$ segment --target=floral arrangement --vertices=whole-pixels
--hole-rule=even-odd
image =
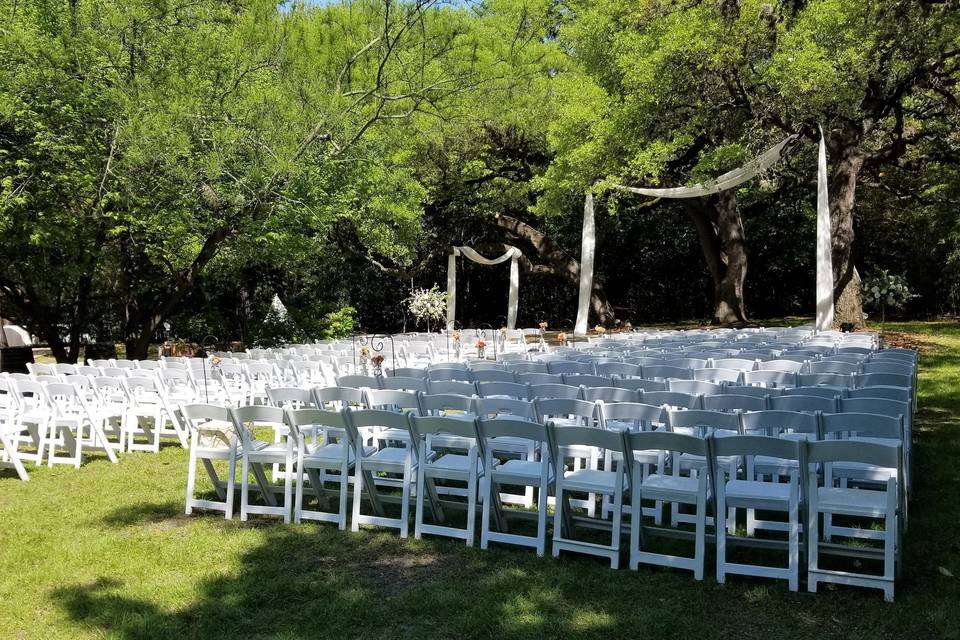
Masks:
[[[485,341],[483,339],[479,339],[476,343],[476,348],[479,350],[485,349],[487,345]]]
[[[566,343],[568,339],[568,336],[566,332],[560,332],[557,337],[558,341],[562,344]]]
[[[222,358],[219,356],[214,355],[211,359],[212,365],[215,367],[219,366],[222,362]]]
[[[461,341],[461,332],[456,330],[453,334],[453,340],[455,344],[459,344]]]
[[[361,358],[365,359],[369,359],[371,355],[371,350],[369,346],[362,346],[359,350],[359,354]]]
[[[598,334],[602,335],[606,332],[606,328],[603,326],[598,324],[594,327],[594,331]]]
[[[904,276],[891,275],[888,270],[881,270],[873,273],[861,283],[864,304],[874,308],[878,308],[881,314],[881,325],[885,320],[885,313],[887,308],[900,309],[904,307],[910,299],[917,296],[910,291]]]
[[[548,327],[548,323],[545,321],[541,321],[539,324],[539,329],[540,327],[541,331],[546,331]]]
[[[412,291],[410,296],[406,300],[410,313],[420,322],[426,321],[429,327],[430,321],[439,321],[445,317],[447,304],[446,293],[441,291],[440,291],[436,285],[429,289],[417,289]]]
[[[382,365],[385,359],[385,357],[381,354],[377,354],[371,358],[371,362],[376,366],[378,367]]]

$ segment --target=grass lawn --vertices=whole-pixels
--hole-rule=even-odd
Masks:
[[[707,579],[697,584],[687,572],[651,569],[611,571],[603,561],[566,554],[559,561],[516,548],[497,547],[485,552],[448,540],[401,541],[395,533],[366,530],[354,535],[324,524],[283,525],[272,519],[226,522],[215,514],[182,515],[187,453],[173,446],[159,453],[126,455],[117,466],[95,458],[78,471],[68,467],[34,470],[29,483],[20,483],[9,469],[0,471],[0,638],[223,638],[408,637],[801,638],[960,638],[960,325],[952,323],[887,324],[888,331],[903,332],[923,347],[915,437],[915,489],[896,604],[885,604],[879,591],[821,585],[819,594],[789,593],[785,583],[731,577],[725,586],[714,582],[709,555]]]

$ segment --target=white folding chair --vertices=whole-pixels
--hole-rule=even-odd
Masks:
[[[347,409],[332,411],[310,408],[286,411],[287,422],[291,430],[291,437],[296,438],[296,493],[294,511],[294,521],[298,523],[304,519],[336,523],[342,531],[347,526],[347,504],[350,476],[355,460],[354,446],[347,436]],[[326,511],[322,508],[327,501],[326,483],[331,479],[335,480],[338,509]],[[310,488],[317,498],[317,509],[304,508],[304,492],[305,476],[309,478]],[[341,436],[336,440],[325,436],[320,444],[312,444],[307,440],[319,431],[325,433],[337,432]],[[374,451],[374,447],[364,447],[364,454],[368,455]],[[340,472],[335,476],[326,474],[332,470]]]
[[[62,463],[71,464],[76,468],[80,468],[84,448],[103,451],[113,464],[118,461],[111,444],[99,424],[93,417],[82,395],[75,385],[64,383],[47,383],[45,387],[46,394],[53,409],[53,415],[50,423],[49,466]],[[64,448],[73,451],[67,456],[57,455],[57,448]]]
[[[249,514],[280,515],[286,524],[291,521],[292,501],[293,466],[295,458],[295,438],[288,435],[283,443],[269,443],[256,438],[254,431],[256,425],[273,427],[275,432],[281,427],[283,431],[288,431],[284,421],[284,409],[258,405],[230,408],[229,413],[236,431],[240,435],[242,460],[241,479],[241,520],[246,521]],[[283,464],[283,504],[278,504],[276,494],[281,492],[276,485],[268,480],[264,468],[268,464]],[[251,504],[249,498],[249,475],[253,474],[266,505]]]
[[[188,474],[186,492],[186,514],[191,514],[194,508],[198,508],[223,511],[227,520],[231,519],[233,514],[236,471],[236,466],[239,448],[239,439],[228,409],[224,406],[200,404],[187,404],[182,407],[182,413],[191,435]],[[219,500],[196,497],[196,467],[198,461],[202,462],[209,476]],[[226,461],[228,468],[225,480],[220,478],[214,466],[214,461]]]
[[[719,438],[711,437],[712,449],[717,522],[716,527],[717,581],[724,584],[727,573],[770,578],[787,579],[790,591],[797,591],[799,587],[800,541],[800,500],[801,442],[763,436],[742,436]],[[784,512],[787,516],[786,528],[788,532],[787,547],[788,562],[786,568],[763,565],[730,562],[727,558],[728,535],[726,519],[727,508]],[[744,478],[730,477],[721,469],[727,457],[742,457],[749,460],[761,456],[796,462],[796,467],[792,469],[787,483],[762,480],[748,475]]]
[[[399,529],[401,538],[408,537],[409,521],[409,503],[419,467],[416,447],[410,444],[408,413],[373,409],[351,411],[346,414],[347,434],[353,443],[356,456],[354,464],[354,487],[351,525],[352,531],[358,531],[361,524],[365,524]],[[401,489],[400,507],[401,511],[399,518],[386,516],[383,505],[388,500],[379,493],[377,484],[374,480],[375,474],[398,476]],[[396,432],[403,430],[408,432],[407,439],[391,438],[378,450],[371,451],[363,445],[373,433]],[[361,503],[365,491],[374,515],[361,513]]]
[[[477,434],[474,420],[467,420],[442,416],[410,416],[411,440],[417,448],[420,464],[416,487],[415,538],[420,539],[423,534],[441,535],[465,540],[467,546],[473,546],[479,483],[485,472],[476,442]],[[466,504],[467,520],[465,529],[448,525],[439,497],[433,500],[435,523],[425,522],[424,499],[426,492],[435,497],[435,480],[466,483]],[[437,448],[437,441],[448,442],[452,439],[457,441],[459,451],[465,441],[472,441],[465,454]],[[494,458],[491,464],[495,465],[499,462]]]
[[[551,421],[547,425],[555,471],[554,483],[556,498],[553,533],[552,553],[555,558],[564,550],[608,558],[612,569],[619,567],[622,508],[625,485],[625,465],[617,465],[612,471],[593,468],[566,470],[564,452],[573,449],[611,450],[623,452],[623,440],[620,432],[581,426],[557,426]],[[575,527],[571,512],[571,502],[567,494],[572,492],[611,496],[612,507],[611,536],[609,545],[574,539]]]
[[[643,432],[623,432],[625,457],[630,476],[632,515],[630,533],[630,568],[636,571],[641,563],[684,569],[693,571],[695,579],[702,580],[704,575],[706,539],[705,534],[709,493],[709,473],[703,472],[693,476],[680,475],[680,455],[695,456],[706,459],[708,455],[708,445],[705,439],[693,436],[662,431]],[[664,503],[694,505],[694,552],[692,558],[650,551],[644,533],[642,500],[652,500],[657,504]],[[641,452],[645,455],[652,451],[659,452],[657,471],[643,478],[639,465],[634,463],[634,452]],[[668,462],[673,472],[668,474]]]
[[[545,551],[548,504],[548,498],[553,481],[548,445],[549,440],[545,426],[531,421],[507,417],[490,419],[481,418],[477,421],[478,439],[483,455],[483,467],[487,472],[486,492],[483,497],[481,524],[481,548],[486,549],[490,541],[534,547],[538,556],[543,556]],[[534,537],[509,532],[508,516],[521,517],[526,511],[518,512],[499,508],[499,531],[492,531],[490,525],[491,513],[498,505],[497,500],[502,494],[501,485],[523,486],[532,490],[537,488],[537,532]],[[505,439],[527,441],[527,449],[540,452],[540,460],[511,458],[496,464],[494,460],[499,444]]]
[[[900,447],[872,442],[818,441],[806,443],[806,460],[810,466],[808,496],[808,523],[806,532],[808,547],[807,583],[809,592],[816,592],[821,581],[882,589],[886,601],[893,602],[895,579],[900,567],[900,507],[902,500],[901,469],[902,452]],[[821,550],[829,550],[839,554],[853,552],[849,546],[821,543],[820,514],[831,516],[839,515],[882,523],[884,529],[877,533],[883,542],[882,554],[883,570],[879,575],[824,569],[818,564]],[[881,489],[838,487],[827,470],[851,464],[888,469],[887,478]],[[821,487],[815,465],[822,465],[825,470]],[[860,531],[871,527],[857,527]],[[859,549],[858,558],[865,550]]]

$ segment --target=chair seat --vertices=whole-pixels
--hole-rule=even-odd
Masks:
[[[542,463],[538,461],[534,461],[511,459],[496,466],[491,475],[499,481],[505,482],[509,479],[539,480],[541,474]]]
[[[333,464],[337,466],[342,464],[344,449],[343,444],[330,444],[318,447],[303,457],[303,462],[305,466],[314,466],[320,464]],[[372,454],[376,448],[369,446],[364,446],[364,455]],[[352,465],[355,455],[351,448],[348,454],[348,463]]]
[[[818,490],[817,507],[819,511],[871,517],[882,517],[886,512],[887,496],[885,491],[823,487]]]
[[[681,476],[658,474],[651,474],[642,483],[641,487],[642,497],[649,499],[657,499],[669,501],[694,502],[699,491],[700,483],[699,479],[685,476]]]
[[[791,485],[786,483],[778,483],[742,480],[730,480],[725,485],[725,494],[728,500],[748,500],[769,501],[788,502],[791,494]]]
[[[287,445],[284,443],[268,443],[261,441],[254,441],[246,451],[248,458],[258,461],[282,462],[285,461],[287,453]]]
[[[565,490],[584,491],[594,493],[604,493],[611,494],[615,491],[616,476],[615,472],[589,469],[581,469],[581,470],[565,472],[564,475],[563,485]]]
[[[363,459],[362,464],[376,467],[383,466],[388,466],[402,469],[405,463],[408,453],[408,449],[403,447],[385,447],[367,456]]]
[[[897,470],[890,468],[855,462],[833,463],[832,468],[833,475],[843,477],[873,481],[885,481],[892,477],[897,478]]]
[[[428,465],[431,475],[450,473],[466,475],[470,469],[470,456],[459,454],[445,454],[431,461]],[[478,474],[482,473],[482,462],[478,457],[476,461]],[[494,463],[496,466],[497,462],[495,459]]]

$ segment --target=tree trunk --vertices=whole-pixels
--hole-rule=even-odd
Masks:
[[[862,328],[864,324],[859,278],[855,269],[852,248],[854,237],[853,219],[857,180],[864,163],[865,156],[860,146],[860,133],[851,128],[838,132],[832,132],[828,138],[832,171],[829,197],[831,220],[832,262],[834,281],[835,324],[850,323],[856,328]]]
[[[562,277],[573,286],[579,286],[580,262],[560,248],[547,236],[538,230],[515,218],[506,215],[498,214],[494,219],[496,225],[505,231],[511,239],[522,240],[533,248],[542,264],[535,264],[525,256],[521,261],[527,272],[537,274],[550,274]],[[604,293],[602,286],[594,279],[591,295],[591,309],[603,325],[611,324],[615,318],[615,313]]]
[[[685,208],[695,225],[702,250],[713,281],[714,305],[713,322],[721,324],[743,323],[747,320],[744,298],[744,286],[748,264],[744,231],[735,193],[730,190],[717,195],[715,199],[699,198],[684,201]]]

